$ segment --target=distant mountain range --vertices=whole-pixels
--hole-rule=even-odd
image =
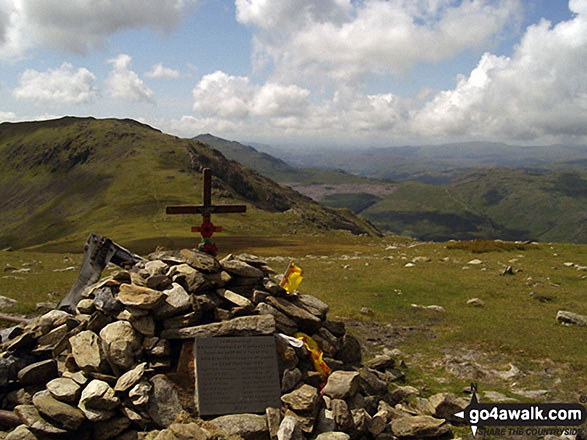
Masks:
[[[282,149],[256,144],[259,149],[267,149],[270,153],[293,166],[303,168],[310,167],[324,169],[339,169],[357,175],[401,181],[415,180],[431,184],[445,184],[463,172],[471,169],[493,167],[506,167],[539,172],[544,172],[561,169],[583,171],[587,171],[587,146],[566,146],[562,145],[544,146],[514,146],[501,143],[479,142],[464,143],[429,146],[414,146],[379,148],[362,148],[337,150],[335,155],[332,151],[303,148]]]
[[[282,152],[280,160],[249,146],[206,135],[196,137],[224,154],[300,191],[327,206],[348,208],[361,215],[380,228],[399,234],[428,240],[469,239],[494,239],[555,241],[587,243],[587,147],[552,146],[548,147],[518,147],[492,143],[474,143],[419,147],[407,147],[333,152],[301,150]],[[266,146],[257,146],[275,152],[281,150]],[[311,169],[298,167],[312,165]]]
[[[201,169],[211,167],[213,174],[213,203],[245,203],[249,207],[246,214],[217,215],[215,221],[224,226],[224,232],[239,235],[275,235],[332,230],[346,230],[355,233],[378,234],[377,229],[348,210],[335,210],[324,207],[305,196],[227,158],[221,153],[200,142],[163,134],[158,130],[132,120],[81,118],[68,117],[49,121],[0,124],[0,249],[10,247],[15,249],[36,246],[48,248],[70,244],[72,249],[78,249],[91,231],[106,235],[137,250],[148,249],[150,242],[173,246],[178,238],[192,236],[189,225],[201,223],[199,216],[169,216],[164,213],[166,204],[201,204]]]

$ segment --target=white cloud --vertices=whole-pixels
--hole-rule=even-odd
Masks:
[[[121,31],[146,27],[156,32],[167,33],[174,29],[180,22],[186,10],[195,7],[197,0],[120,0],[116,1],[106,0],[97,1],[85,0],[0,0],[0,55],[8,56],[35,47],[48,47],[68,52],[81,54],[105,45],[109,36]],[[7,11],[11,14],[7,26],[5,17],[2,22],[2,16],[6,17]],[[2,44],[2,30],[4,30],[4,44]]]
[[[228,75],[220,70],[211,74],[205,75],[193,90],[193,94],[195,101],[193,107],[194,111],[203,115],[207,115],[231,119],[241,119],[249,116],[250,108],[250,103],[254,94],[254,86],[251,85],[247,77],[234,76]]]
[[[369,0],[353,3],[349,0],[332,0],[321,2],[309,0],[236,0],[237,18],[242,23],[254,26],[256,30],[254,44],[257,59],[270,60],[275,64],[277,76],[289,82],[303,75],[307,78],[326,78],[344,81],[355,80],[368,73],[393,74],[401,73],[421,62],[435,62],[450,59],[466,49],[487,47],[520,10],[520,0],[467,0],[460,2],[445,0],[423,0],[415,2],[410,0]]]
[[[164,67],[162,63],[157,63],[159,64],[154,65],[150,71],[144,74],[147,78],[165,78],[172,79],[179,78],[180,72],[176,70],[170,68]]]
[[[193,110],[199,114],[208,117],[217,117],[236,120],[259,116],[280,118],[303,115],[308,106],[307,98],[311,92],[296,85],[286,85],[269,82],[262,86],[253,85],[247,77],[229,75],[221,71],[204,76],[193,90],[194,101]]]
[[[585,73],[587,69],[587,1],[571,1],[571,6],[578,15],[553,27],[547,20],[529,27],[511,58],[485,54],[469,76],[460,76],[455,89],[441,92],[418,113],[414,121],[414,129],[421,130],[429,135],[475,136],[525,140],[545,139],[555,141],[572,140],[587,136],[587,84]]]
[[[277,138],[304,139],[314,142],[349,144],[368,141],[375,144],[486,139],[506,141],[551,143],[562,142],[587,142],[587,0],[571,0],[570,7],[575,16],[554,26],[546,20],[529,27],[509,57],[485,53],[473,70],[458,76],[454,89],[435,91],[425,87],[412,97],[401,97],[391,92],[366,94],[360,82],[329,81],[330,87],[311,90],[286,82],[287,75],[274,75],[265,85],[253,85],[248,77],[238,77],[219,72],[204,77],[193,91],[197,116],[187,116],[175,123],[177,127],[201,127],[194,132],[209,131],[249,139]],[[396,54],[399,58],[388,65],[386,60],[376,60],[379,49],[368,32],[356,41],[357,51],[344,52],[349,39],[332,38],[330,43],[312,40],[318,48],[330,47],[322,68],[307,51],[291,55],[307,61],[307,71],[317,74],[321,68],[332,78],[355,77],[366,67],[375,69],[380,61],[383,69],[419,62],[408,57],[443,57],[452,52],[461,50],[475,38],[471,33],[492,29],[497,31],[511,13],[504,3],[462,1],[457,8],[451,0],[425,0],[409,2],[365,0],[352,21],[348,21],[348,2],[326,2],[336,19],[326,22],[325,8],[320,10],[322,22],[318,23],[317,13],[302,0],[283,1],[267,23],[262,20],[275,4],[272,0],[239,0],[239,20],[255,26],[263,39],[265,30],[284,26],[286,36],[302,37],[307,30],[301,21],[292,20],[299,31],[288,31],[287,14],[295,14],[295,10],[285,6],[297,5],[301,16],[310,17],[310,30],[324,29],[324,38],[338,35],[346,25],[352,30],[361,22],[371,24],[376,34],[385,30],[377,24],[377,14],[383,19],[388,8],[397,7],[399,24],[413,22],[405,29],[408,35],[416,24],[431,20],[428,36],[406,36],[407,40],[422,39],[425,50],[432,50],[434,37],[440,38],[437,54],[423,55],[409,45],[404,49],[417,54]],[[485,20],[478,17],[481,28],[467,24],[465,18],[486,14]],[[277,42],[287,49],[295,47],[284,40]],[[354,59],[360,53],[367,54],[364,60]],[[275,58],[278,69],[285,58]],[[466,43],[457,41],[461,32]],[[348,64],[336,61],[348,57]],[[301,71],[292,69],[290,77]],[[314,50],[309,44],[300,46]]]
[[[106,83],[111,95],[114,97],[133,102],[145,102],[154,103],[153,95],[153,91],[147,87],[135,72],[129,69],[131,61],[131,57],[126,54],[120,54],[118,57],[108,60],[108,63],[112,64],[113,68],[110,74],[106,80]]]
[[[76,71],[73,70],[73,66],[68,63],[64,63],[58,68],[49,70],[45,72],[39,72],[33,69],[28,69],[21,74],[19,78],[19,86],[12,92],[16,99],[33,101],[36,104],[49,104],[53,105],[78,104],[92,101],[98,94],[98,90],[94,85],[96,78],[94,74],[85,68],[80,68]]]
[[[13,112],[6,112],[0,111],[0,122],[11,121],[15,120],[16,118],[16,114]]]

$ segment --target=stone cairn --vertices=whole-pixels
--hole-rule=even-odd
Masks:
[[[264,262],[254,255],[228,256],[220,261],[204,253],[185,249],[180,251],[158,251],[129,269],[116,272],[86,290],[75,315],[56,309],[27,324],[15,327],[0,349],[0,423],[16,426],[4,439],[107,439],[206,440],[219,439],[236,434],[246,440],[299,440],[318,438],[322,440],[421,438],[452,438],[448,421],[455,421],[452,415],[465,407],[468,401],[450,394],[439,394],[427,399],[416,397],[418,389],[399,385],[403,377],[392,352],[387,351],[362,365],[359,340],[346,333],[344,323],[327,319],[328,306],[313,296],[287,294],[272,277],[276,273]],[[294,347],[276,337],[279,373],[281,378],[281,408],[267,408],[265,414],[237,414],[204,419],[198,417],[194,401],[194,371],[193,342],[195,337],[271,335],[277,333],[292,335],[299,331],[308,334],[318,343],[332,372],[323,388],[321,374],[315,370],[308,349]]]

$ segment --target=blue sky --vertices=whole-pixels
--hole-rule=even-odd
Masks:
[[[516,144],[587,144],[587,0],[555,1],[483,0],[235,0],[0,0],[0,122],[52,118],[66,115],[134,118],[181,137],[190,137],[206,132],[231,139],[280,145],[351,146],[363,147],[477,140],[501,141]]]

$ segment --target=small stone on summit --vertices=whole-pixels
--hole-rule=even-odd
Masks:
[[[556,318],[558,322],[564,325],[570,325],[587,326],[587,316],[567,311],[561,310],[557,312]]]
[[[60,377],[52,380],[47,383],[47,389],[51,394],[55,398],[61,401],[71,403],[76,402],[81,390],[80,385],[72,379],[64,377]]]
[[[234,259],[232,260],[223,260],[220,262],[224,270],[225,270],[231,274],[249,278],[263,278],[263,272],[259,269],[244,262],[239,260]]]
[[[114,390],[117,391],[125,391],[129,389],[139,382],[143,376],[145,371],[146,363],[144,362],[135,367],[134,369],[128,371],[121,376],[116,383]]]
[[[208,254],[202,252],[183,249],[180,253],[181,258],[188,264],[194,268],[203,272],[209,273],[214,272],[218,272],[220,269],[220,264],[215,258]]]
[[[139,286],[132,284],[121,284],[117,299],[126,306],[137,307],[137,308],[150,310],[159,306],[165,300],[165,294],[161,292],[145,287]]]
[[[329,377],[326,385],[323,391],[325,395],[335,399],[344,399],[351,396],[357,392],[360,380],[360,373],[355,371],[345,371],[339,370],[333,372]]]
[[[485,302],[482,299],[478,298],[472,298],[467,301],[467,305],[474,307],[483,307],[485,306]]]

